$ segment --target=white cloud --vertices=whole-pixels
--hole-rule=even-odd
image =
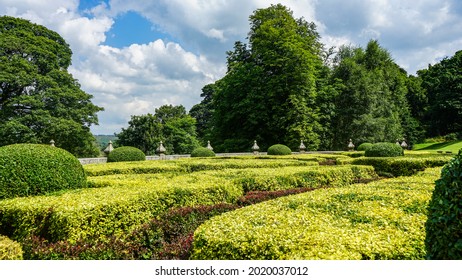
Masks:
[[[181,0],[141,0],[135,1],[111,0],[108,5],[102,3],[82,13],[78,11],[79,0],[67,0],[39,1],[33,0],[0,0],[0,13],[25,18],[54,30],[61,34],[70,45],[74,55],[70,72],[79,80],[83,89],[94,96],[93,103],[105,107],[105,111],[99,114],[100,126],[92,129],[97,133],[113,133],[126,126],[131,115],[145,114],[164,104],[182,104],[189,108],[200,101],[201,87],[223,76],[225,69],[225,51],[232,50],[235,40],[245,41],[249,30],[249,16],[257,9],[281,2],[292,10],[296,18],[302,17],[317,24],[322,40],[327,47],[345,44],[365,45],[369,39],[376,38],[382,46],[388,49],[398,63],[411,73],[426,67],[430,63],[435,63],[445,56],[451,56],[459,49],[462,42],[462,17],[462,5],[456,0],[420,0],[412,1],[390,0],[289,0],[285,1],[249,0],[218,0],[214,1],[198,0],[185,1]],[[144,44],[133,44],[125,48],[117,48],[105,45],[106,35],[113,26],[119,14],[134,10],[150,21],[154,27],[168,34],[172,41],[157,40]]]

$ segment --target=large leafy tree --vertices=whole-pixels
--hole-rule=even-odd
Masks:
[[[47,143],[53,139],[57,146],[64,148],[77,156],[96,156],[99,152],[96,147],[94,138],[90,131],[90,125],[98,123],[97,112],[103,109],[94,105],[91,101],[92,96],[81,90],[79,84],[67,70],[71,63],[72,52],[69,46],[59,34],[44,27],[19,18],[4,16],[0,18],[0,145],[29,142],[34,143]]]
[[[186,113],[184,106],[163,105],[155,110],[155,114],[149,114],[138,116],[132,116],[128,128],[122,128],[121,133],[117,134],[118,139],[116,144],[124,146],[133,146],[138,148],[149,155],[153,155],[158,147],[160,141],[163,141],[168,154],[185,154],[190,153],[195,148],[199,146],[196,130],[196,120]]]
[[[349,139],[354,139],[355,143],[370,142],[379,142],[383,141],[394,142],[398,139],[406,138],[415,132],[403,130],[403,126],[409,129],[415,129],[415,120],[411,118],[410,109],[406,99],[407,89],[407,73],[394,63],[388,51],[381,47],[376,40],[371,40],[365,49],[358,47],[345,46],[340,49],[335,62],[332,79],[341,82],[335,102],[336,112],[332,127],[334,136],[333,149],[344,149]]]
[[[427,128],[427,132],[429,136],[442,136],[451,133],[460,133],[462,130],[462,51],[457,51],[453,57],[447,58],[436,64],[418,72],[419,77],[422,79],[422,86],[426,91],[426,95],[427,107],[423,118]]]
[[[227,75],[214,84],[216,90],[213,96],[214,109],[211,134],[217,149],[228,151],[241,151],[250,149],[253,140],[257,140],[261,148],[265,148],[272,144],[283,142],[293,148],[298,147],[300,140],[304,140],[310,149],[317,149],[320,142],[318,133],[320,129],[318,111],[316,105],[316,80],[317,72],[322,62],[320,56],[322,47],[319,41],[319,36],[313,23],[309,23],[302,19],[295,19],[291,11],[283,5],[277,4],[265,9],[256,10],[250,17],[249,43],[236,42],[233,51],[228,52],[227,62],[228,68]]]

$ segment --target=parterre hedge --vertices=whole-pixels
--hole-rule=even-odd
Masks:
[[[21,245],[5,236],[0,235],[0,260],[19,260],[23,259],[23,255]]]
[[[373,166],[378,174],[390,177],[395,176],[410,176],[415,174],[419,171],[422,171],[428,168],[440,166],[443,166],[452,158],[444,156],[433,156],[431,157],[410,157],[388,158],[378,157],[380,158],[369,158],[363,157],[351,159],[339,159],[337,163],[342,164],[365,165]]]
[[[77,158],[65,150],[47,145],[33,144],[16,144],[0,147],[0,199],[38,195],[50,193],[62,190],[82,188],[86,188],[86,176],[83,168]]]
[[[427,208],[434,186],[434,181],[438,176],[440,168],[431,169],[412,177],[401,177],[373,182],[366,185],[358,184],[337,188],[329,188],[277,199],[250,206],[215,217],[203,224],[195,232],[192,259],[292,259],[340,259],[344,260],[363,259],[425,259],[425,222],[427,218]]]

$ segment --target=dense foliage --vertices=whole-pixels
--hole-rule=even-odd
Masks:
[[[195,149],[191,152],[191,157],[214,157],[215,155],[215,153],[211,150],[207,148],[204,147],[200,147]]]
[[[406,259],[425,259],[425,221],[427,217],[426,209],[433,190],[433,183],[440,169],[434,169],[413,177],[404,177],[373,182],[368,184],[359,184],[336,188],[328,188],[321,191],[308,192],[264,202],[223,214],[213,218],[202,225],[195,231],[194,237],[192,259],[249,259],[253,260],[286,259],[290,260],[323,259],[357,260],[364,259],[387,259],[391,260]]]
[[[404,152],[403,148],[399,145],[392,143],[384,142],[380,142],[374,144],[368,148],[365,152],[365,156],[368,157],[390,157],[403,156]]]
[[[71,154],[65,150],[47,145],[33,144],[15,144],[1,147],[0,148],[0,199],[24,196],[32,196],[50,193],[61,190],[70,189],[83,188],[87,186],[86,177],[83,167],[77,159]]]
[[[138,148],[148,155],[153,155],[162,140],[168,154],[188,154],[200,144],[196,138],[196,120],[187,114],[185,108],[181,105],[177,106],[165,105],[155,109],[155,114],[149,114],[138,116],[132,116],[128,128],[122,128],[122,132],[117,135],[118,139],[116,143],[123,146],[132,146]]]
[[[208,92],[199,108],[195,108],[196,112],[200,109],[213,117],[210,122],[200,122],[205,124],[217,151],[249,151],[249,143],[257,140],[262,150],[266,150],[272,143],[284,142],[293,148],[298,147],[300,139],[304,139],[308,149],[315,150],[319,145],[318,133],[321,129],[315,102],[316,98],[316,80],[318,70],[322,65],[319,37],[314,24],[301,19],[294,19],[291,11],[279,3],[266,9],[256,10],[250,17],[249,43],[236,42],[233,51],[228,52],[227,61],[228,70],[225,77],[208,87]]]
[[[285,145],[281,144],[277,144],[270,146],[267,151],[267,154],[270,155],[290,155],[292,152],[290,148]]]
[[[426,238],[425,242],[427,251],[427,258],[432,259],[449,259],[458,260],[462,259],[462,179],[462,155],[460,151],[459,154],[444,167],[441,173],[441,178],[436,181],[436,185],[428,210],[428,219],[426,225]]]
[[[0,260],[19,260],[23,259],[23,252],[21,246],[21,244],[14,241],[4,236],[0,235]]]
[[[128,146],[125,146],[117,148],[110,152],[107,158],[107,162],[114,162],[133,161],[144,161],[146,158],[145,154],[139,149],[134,147]]]
[[[90,131],[90,125],[99,123],[96,114],[103,109],[90,103],[92,96],[81,90],[79,84],[67,70],[71,63],[71,57],[72,53],[69,46],[59,34],[40,25],[33,24],[23,19],[4,16],[0,18],[0,146],[17,143],[48,143],[53,139],[57,146],[65,149],[77,156],[95,156],[99,154],[94,138]]]
[[[366,142],[361,144],[357,147],[357,151],[365,151],[370,148],[373,144],[372,143],[368,143]]]

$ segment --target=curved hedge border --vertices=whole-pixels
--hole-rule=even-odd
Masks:
[[[250,206],[215,217],[202,225],[195,231],[192,259],[249,259],[253,260],[264,259],[339,259],[343,260],[358,259],[425,259],[425,230],[424,225],[427,218],[427,205],[434,187],[433,183],[439,174],[439,169],[432,169],[413,177],[404,177],[373,182],[366,185],[356,184],[348,187],[324,189],[277,199]]]
[[[23,258],[23,254],[22,249],[20,244],[12,240],[5,236],[0,235],[0,260],[22,260]]]
[[[77,158],[65,150],[47,145],[33,144],[15,144],[6,146],[0,147],[0,199],[28,196],[40,195],[66,189],[86,188],[86,180],[86,175],[84,170]]]

